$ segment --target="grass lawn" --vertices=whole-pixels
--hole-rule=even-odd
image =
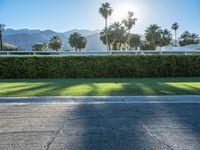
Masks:
[[[116,78],[104,79],[33,79],[29,79],[13,80],[15,79],[7,80],[0,80],[0,96],[124,96],[147,95],[200,95],[200,77],[196,78],[141,78],[137,79],[129,78],[120,79]]]

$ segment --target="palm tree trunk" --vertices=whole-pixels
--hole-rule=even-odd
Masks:
[[[175,47],[177,47],[177,31],[175,29]]]
[[[0,30],[0,51],[4,50],[3,49],[3,41],[2,32]]]
[[[105,19],[105,23],[106,33],[106,39],[107,51],[111,50],[109,49],[108,36],[108,30],[107,23],[107,19]]]
[[[128,50],[131,50],[131,38],[130,29],[129,32],[129,39],[128,40],[129,44],[128,42],[129,48]]]

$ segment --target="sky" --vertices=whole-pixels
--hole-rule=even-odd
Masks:
[[[110,2],[114,11],[112,15],[109,19],[109,24],[115,21],[121,21],[126,15],[128,11],[134,12],[137,19],[136,26],[132,30],[133,33],[138,33],[143,34],[146,28],[151,24],[157,24],[163,28],[171,30],[171,26],[174,22],[178,22],[180,25],[179,34],[186,31],[194,32],[200,34],[200,0],[0,0],[0,23],[5,24],[7,28],[20,29],[37,29],[44,30],[48,29],[53,30],[59,32],[63,32],[74,29],[85,29],[94,30],[98,29],[101,30],[104,26],[104,19],[98,14],[98,10],[101,4],[105,2]]]

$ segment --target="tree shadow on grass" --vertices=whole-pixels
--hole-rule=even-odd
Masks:
[[[11,80],[4,82],[0,82],[6,84],[1,88],[9,88],[1,92],[0,93],[1,96],[129,96],[154,95],[200,95],[200,89],[195,86],[189,85],[190,82],[184,81],[185,84],[181,86],[176,86],[176,81],[170,82],[171,84],[164,79],[160,81],[153,79],[152,80],[146,79],[143,80],[141,79],[92,79],[65,79],[44,79],[40,80],[23,80],[15,81]],[[181,83],[180,78],[177,84]],[[17,83],[15,84],[12,83]]]

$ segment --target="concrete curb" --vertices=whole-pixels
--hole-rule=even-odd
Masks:
[[[0,104],[35,104],[83,104],[121,104],[140,103],[200,103],[200,96],[192,95],[190,96],[182,95],[180,96],[52,96],[32,97],[0,97]]]

